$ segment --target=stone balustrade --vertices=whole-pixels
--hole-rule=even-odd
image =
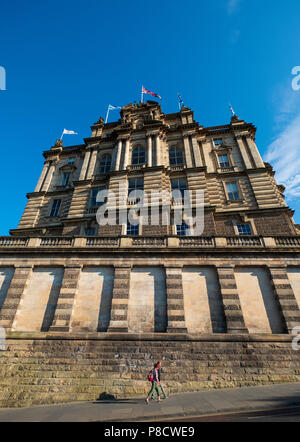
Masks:
[[[208,248],[212,249],[227,248],[239,248],[264,249],[268,248],[283,249],[281,248],[291,249],[300,248],[300,236],[272,237],[248,236],[216,237],[212,236],[208,237],[202,236],[198,237],[194,236],[157,236],[150,237],[140,236],[132,237],[128,236],[112,237],[89,236],[87,237],[69,237],[65,236],[57,237],[52,237],[48,236],[42,237],[12,237],[0,237],[0,249],[16,248],[20,249],[27,248],[85,248],[149,248],[183,248],[187,249],[192,248]]]

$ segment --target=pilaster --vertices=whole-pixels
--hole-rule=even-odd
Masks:
[[[227,334],[244,334],[248,333],[248,329],[246,328],[243,315],[237,288],[234,271],[233,267],[229,266],[221,266],[217,268],[219,280],[221,294],[223,303],[226,322]]]
[[[73,309],[74,301],[77,291],[80,274],[82,265],[78,264],[71,264],[66,266],[64,270],[64,274],[60,291],[58,298],[54,316],[52,324],[49,329],[49,331],[69,332],[70,328],[70,321]]]
[[[184,137],[184,148],[185,154],[186,166],[187,168],[191,168],[193,167],[191,154],[190,147],[189,138],[186,134]]]
[[[236,135],[236,138],[240,152],[241,155],[246,169],[253,169],[253,167],[245,146],[243,138],[241,135]]]
[[[97,157],[98,151],[99,150],[95,149],[91,152],[90,160],[87,172],[86,179],[91,179],[94,173]]]
[[[15,271],[8,290],[7,294],[0,311],[0,326],[9,329],[13,328],[13,323],[17,313],[21,298],[29,282],[33,267],[28,265],[24,266],[20,265],[15,267]]]
[[[79,180],[85,180],[89,163],[90,159],[91,151],[89,148],[85,153],[84,159],[81,170]]]
[[[287,272],[285,267],[269,267],[271,281],[277,300],[279,304],[283,319],[284,326],[287,332],[291,335],[293,328],[300,325],[300,310],[291,285],[288,276]]]
[[[44,166],[41,175],[34,191],[35,192],[39,192],[41,190],[44,180],[49,168],[49,163],[47,160],[44,164]]]
[[[47,192],[50,186],[53,176],[55,169],[56,166],[54,162],[52,162],[49,167],[47,172],[46,177],[42,186],[41,192],[42,191]]]
[[[130,287],[130,282],[131,266],[115,266],[114,273],[114,282],[112,303],[111,312],[111,317],[109,326],[107,331],[111,333],[116,332],[121,332],[128,333],[128,307]]]
[[[182,267],[165,267],[166,275],[166,284],[167,306],[167,333],[187,333],[186,323],[185,323],[184,300],[183,294],[182,275]]]

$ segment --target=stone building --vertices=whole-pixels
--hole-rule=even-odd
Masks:
[[[255,142],[256,128],[234,115],[226,126],[204,127],[195,122],[193,112],[185,106],[176,114],[163,114],[158,103],[150,101],[144,104],[130,104],[122,108],[118,122],[105,124],[102,118],[92,126],[92,135],[81,145],[66,147],[59,141],[44,153],[45,163],[34,192],[27,194],[28,202],[18,227],[10,232],[12,236],[0,238],[0,325],[6,329],[8,349],[0,355],[0,404],[11,406],[95,398],[102,388],[119,397],[141,393],[146,390],[145,373],[155,358],[164,360],[166,384],[173,391],[184,391],[202,388],[300,380],[300,355],[291,346],[293,328],[300,325],[300,230],[293,220],[293,212],[286,204],[283,186],[276,183],[272,166],[263,162]],[[126,213],[136,201],[128,197],[130,190],[143,190],[149,197],[147,204],[157,206],[161,216],[163,203],[149,195],[154,191],[202,190],[204,195],[204,230],[201,236],[192,235],[186,223],[176,224],[174,220],[175,203],[171,203],[170,222],[165,226],[160,217],[160,225],[134,225],[120,217],[120,200]],[[117,199],[107,205],[117,207],[117,222],[113,225],[99,225],[95,216],[102,204],[96,197],[103,188],[114,193]],[[177,377],[178,367],[186,367],[188,377],[182,384]],[[14,385],[7,381],[7,376],[14,376]]]

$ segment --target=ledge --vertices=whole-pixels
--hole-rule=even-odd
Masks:
[[[4,237],[0,237],[0,251],[11,250],[38,250],[55,249],[59,250],[64,249],[80,249],[86,251],[96,249],[128,249],[173,250],[227,250],[225,251],[237,249],[239,250],[276,251],[295,251],[300,252],[300,235],[298,236],[266,237],[256,236],[209,237],[199,236],[154,236],[150,237],[146,236],[116,236],[112,237],[108,236],[84,236],[78,237],[66,236],[20,237],[16,236]]]
[[[100,341],[164,341],[203,342],[264,342],[269,343],[292,342],[293,336],[286,334],[239,334],[235,335],[229,334],[198,334],[192,335],[188,334],[152,333],[143,334],[123,333],[84,333],[66,332],[62,333],[56,332],[26,332],[6,331],[6,340],[74,340],[87,341],[91,340]]]

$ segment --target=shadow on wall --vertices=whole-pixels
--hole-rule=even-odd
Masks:
[[[0,310],[2,306],[4,301],[12,279],[14,274],[14,270],[15,269],[11,268],[0,269]]]
[[[150,271],[150,275],[154,276],[154,332],[161,333],[166,332],[167,328],[167,308],[166,285],[166,280],[164,271],[161,268],[160,275],[159,279],[156,271]]]
[[[209,308],[210,312],[212,331],[214,333],[226,333],[226,322],[223,302],[220,288],[216,271],[214,268],[210,268],[201,271],[200,274],[204,276],[205,278],[207,290]]]
[[[52,272],[51,271],[50,276],[54,276],[46,308],[41,328],[41,331],[48,331],[53,322],[61,286],[63,277],[63,269],[57,270]],[[49,270],[39,269],[39,272],[44,272],[48,274]]]
[[[284,325],[284,320],[280,310],[279,302],[276,299],[274,291],[271,284],[270,277],[267,272],[267,269],[256,269],[252,271],[252,276],[256,277],[258,281],[262,296],[266,312],[269,322],[271,330],[273,334],[283,334],[287,332],[287,331]]]
[[[101,294],[101,298],[97,330],[99,332],[106,332],[109,326],[110,321],[111,317],[112,299],[113,295],[113,275],[104,271],[102,273],[103,277],[103,281]]]

